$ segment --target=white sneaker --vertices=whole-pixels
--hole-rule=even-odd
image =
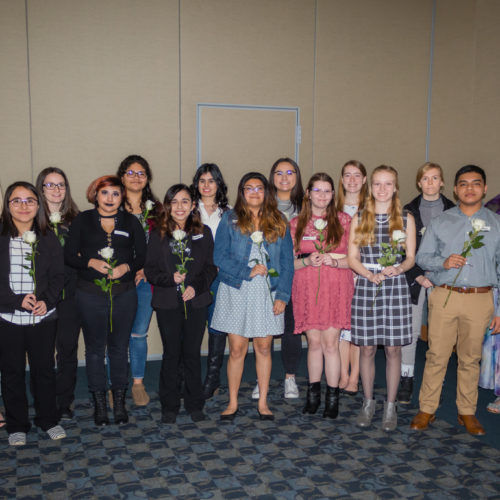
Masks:
[[[56,425],[46,431],[49,437],[53,440],[58,440],[62,439],[66,437],[66,433],[63,427],[59,425]]]
[[[298,398],[299,396],[299,392],[298,387],[295,380],[295,377],[289,377],[291,378],[286,378],[284,384],[284,397],[287,398]]]
[[[26,433],[22,432],[17,432],[9,434],[8,439],[9,445],[14,446],[24,446],[26,443]]]
[[[258,380],[252,392],[252,399],[259,399],[260,395]]]

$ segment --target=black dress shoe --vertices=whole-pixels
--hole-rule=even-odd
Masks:
[[[220,420],[223,421],[233,421],[238,413],[239,411],[239,409],[238,408],[235,412],[228,414],[221,414],[220,416]]]
[[[193,422],[198,422],[206,420],[207,418],[203,411],[201,410],[196,410],[192,412],[191,411],[190,416]]]
[[[176,423],[176,419],[177,415],[175,412],[167,411],[163,413],[162,412],[161,422],[165,424],[172,424]]]
[[[69,408],[59,409],[59,416],[60,420],[63,420],[68,421],[73,419],[73,411]]]
[[[356,396],[358,393],[358,391],[351,391],[344,389],[343,388],[340,392],[343,394],[350,396]]]
[[[274,421],[275,417],[274,414],[262,414],[258,409],[259,419],[262,421]]]

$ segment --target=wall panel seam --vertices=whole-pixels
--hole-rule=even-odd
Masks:
[[[29,131],[30,162],[31,170],[31,179],[34,183],[34,172],[33,149],[33,136],[32,113],[31,84],[30,73],[30,60],[29,37],[29,32],[28,9],[28,0],[25,0],[25,19],[26,41],[27,67],[27,79],[28,101],[28,109]]]

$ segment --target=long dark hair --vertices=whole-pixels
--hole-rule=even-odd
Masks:
[[[177,223],[174,220],[171,215],[171,204],[174,197],[181,191],[186,191],[193,202],[194,200],[194,196],[191,188],[184,184],[175,184],[168,189],[165,195],[163,203],[163,210],[159,218],[159,228],[162,239],[166,235],[170,238],[174,230],[178,229]],[[201,234],[203,231],[203,226],[200,214],[198,210],[195,206],[186,220],[184,231],[189,234]]]
[[[315,182],[320,181],[329,183],[332,189],[332,199],[326,209],[327,232],[326,241],[327,245],[331,243],[333,248],[337,247],[340,243],[344,230],[339,220],[335,202],[335,192],[333,179],[327,173],[315,173],[310,179],[308,183],[300,214],[298,216],[298,221],[294,241],[295,249],[298,250],[306,226],[312,216],[312,208],[311,204],[310,193],[314,186]]]
[[[296,211],[300,210],[304,196],[304,191],[302,183],[301,174],[299,166],[295,161],[287,157],[283,157],[276,160],[271,168],[269,176],[269,183],[271,192],[275,198],[277,195],[277,190],[274,184],[274,179],[273,177],[277,167],[281,163],[289,163],[294,169],[296,173],[296,183],[294,187],[290,193],[290,200]]]
[[[10,185],[6,190],[3,202],[2,217],[1,215],[2,225],[2,229],[1,234],[13,237],[19,236],[19,232],[12,218],[9,201],[12,194],[16,188],[21,187],[31,191],[34,196],[37,200],[39,206],[33,222],[32,230],[36,233],[45,235],[48,227],[47,217],[41,203],[41,196],[35,187],[30,183],[22,181],[18,181]]]
[[[215,197],[215,202],[217,205],[223,212],[228,210],[228,204],[227,193],[228,189],[218,165],[214,163],[205,163],[199,166],[193,178],[191,187],[195,202],[198,204],[201,198],[201,196],[198,187],[201,176],[206,173],[210,173],[217,185],[217,191]]]
[[[129,155],[121,162],[116,174],[121,180],[126,173],[130,168],[131,165],[135,163],[139,164],[146,171],[147,182],[142,191],[141,202],[141,210],[144,211],[145,207],[145,202],[148,200],[155,202],[155,208],[158,200],[153,193],[150,184],[152,180],[152,171],[146,159],[138,155]],[[132,208],[127,198],[125,188],[124,204],[128,209]]]
[[[45,178],[50,174],[54,173],[63,177],[66,187],[64,200],[63,200],[60,211],[63,224],[70,224],[79,212],[78,207],[72,198],[70,187],[67,177],[64,171],[57,167],[50,166],[43,169],[38,175],[36,182],[36,187],[38,191],[42,196],[42,203],[47,219],[50,215],[50,211],[44,193],[44,188]]]
[[[254,179],[261,181],[264,186],[264,201],[259,213],[260,221],[259,226],[259,230],[263,232],[266,241],[272,243],[276,241],[278,237],[284,237],[287,225],[281,213],[278,209],[276,200],[270,190],[270,184],[263,174],[256,172],[251,172],[244,175],[239,183],[237,197],[234,209],[237,219],[237,225],[243,234],[250,234],[255,231],[252,213],[248,207],[244,194],[244,186],[249,180]]]

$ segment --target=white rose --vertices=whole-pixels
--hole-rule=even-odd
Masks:
[[[145,203],[145,208],[147,211],[151,211],[154,207],[154,202],[151,200],[147,200]]]
[[[176,241],[182,241],[186,236],[186,232],[182,230],[178,229],[173,231],[172,236]]]
[[[250,235],[251,239],[254,243],[258,244],[262,243],[264,239],[263,236],[263,232],[259,231],[255,231]]]
[[[483,230],[486,224],[484,220],[477,218],[473,218],[472,220],[471,218],[471,223],[474,230],[474,231],[478,232]]]
[[[114,254],[114,249],[110,247],[104,247],[104,248],[98,251],[98,254],[106,260],[108,260],[112,258]]]
[[[54,212],[50,214],[49,219],[50,223],[55,224],[60,224],[62,220],[62,217],[60,212]]]
[[[325,229],[327,226],[327,221],[323,219],[318,219],[314,221],[314,226],[317,230],[321,231]]]
[[[406,240],[406,236],[407,237],[405,232],[401,230],[394,230],[392,234],[392,240],[398,242],[398,243],[403,242]]]
[[[420,235],[423,236],[426,230],[426,227],[422,227],[422,229],[420,231]]]
[[[35,243],[37,239],[36,234],[34,231],[25,231],[22,236],[23,241],[26,243],[30,244],[34,244]]]

